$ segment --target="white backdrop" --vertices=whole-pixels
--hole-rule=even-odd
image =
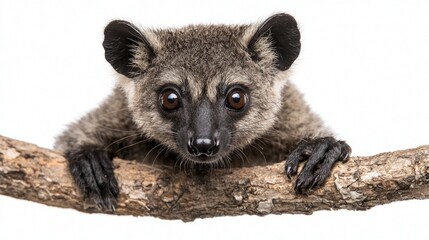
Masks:
[[[409,148],[429,143],[429,72],[429,1],[295,1],[207,1],[122,1],[115,3],[104,1],[26,1],[0,0],[0,134],[6,136],[35,143],[44,147],[52,147],[53,137],[63,129],[68,122],[75,120],[99,104],[112,88],[115,82],[113,71],[105,60],[102,46],[103,28],[112,19],[124,19],[149,27],[181,26],[192,23],[248,23],[264,19],[273,13],[286,12],[297,18],[302,34],[302,52],[295,65],[291,79],[305,94],[307,100],[337,134],[352,146],[354,155],[371,155],[381,152]],[[161,238],[174,237],[195,239],[244,238],[255,239],[269,237],[280,239],[296,237],[330,239],[340,238],[351,239],[371,238],[398,239],[427,238],[427,220],[429,212],[429,200],[401,202],[375,208],[365,212],[338,211],[328,212],[317,212],[311,216],[293,215],[258,217],[254,216],[228,217],[200,220],[186,224],[179,221],[167,221],[151,218],[121,217],[98,214],[85,214],[67,209],[60,209],[0,196],[0,239],[19,239],[25,237],[40,239],[56,239],[60,234],[66,238],[105,238],[116,237]]]

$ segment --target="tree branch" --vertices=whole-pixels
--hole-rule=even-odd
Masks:
[[[185,221],[208,217],[245,214],[256,215],[291,213],[310,214],[314,211],[336,209],[364,210],[381,204],[410,199],[429,199],[429,144],[418,148],[381,154],[370,157],[352,157],[347,164],[337,164],[331,177],[324,187],[311,192],[307,195],[296,195],[293,190],[293,182],[285,177],[283,163],[249,168],[225,169],[216,169],[203,176],[195,176],[167,167],[152,167],[132,161],[114,160],[115,171],[121,190],[115,215],[151,216],[167,219],[181,219]],[[38,147],[35,145],[0,136],[0,194],[42,203],[47,205],[74,209],[84,212],[95,212],[93,208],[85,208],[82,197],[75,187],[67,168],[67,163],[60,153]]]

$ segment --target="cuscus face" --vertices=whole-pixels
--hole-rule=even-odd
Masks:
[[[182,160],[200,163],[219,164],[228,159],[233,151],[239,151],[274,125],[280,107],[282,89],[287,83],[284,75],[298,56],[300,49],[300,37],[296,22],[290,15],[279,14],[271,17],[261,24],[238,26],[210,25],[196,25],[174,30],[151,30],[141,31],[131,24],[123,21],[113,21],[106,28],[104,45],[107,60],[121,76],[119,83],[126,94],[135,121],[146,135],[178,154]]]

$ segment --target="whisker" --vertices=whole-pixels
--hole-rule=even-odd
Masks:
[[[248,158],[247,157],[247,156],[242,149],[237,147],[233,145],[229,145],[233,148],[233,153],[234,153],[242,159],[243,167],[245,164],[245,160],[243,159],[245,158],[247,163],[250,163]],[[244,155],[244,158],[243,157]]]
[[[144,139],[140,141],[138,141],[136,142],[121,148],[116,151],[117,154],[119,151],[120,151],[133,146],[137,145],[141,143],[143,143],[149,140],[150,139]]]
[[[256,142],[251,143],[257,146],[255,147],[258,147],[262,152],[263,148],[260,144],[255,141]]]
[[[146,159],[153,150],[160,146],[162,146],[161,142],[160,144],[158,144],[150,149],[146,154],[142,161],[143,162],[145,162]]]
[[[226,159],[222,158],[222,160],[225,164],[227,166],[224,168],[231,169],[231,163],[232,161],[231,156],[226,156]]]
[[[138,133],[136,134],[128,135],[124,137],[114,141],[105,147],[105,151],[106,150],[110,147],[116,143],[117,143],[124,140],[135,137],[140,135],[142,133]],[[120,150],[122,150],[121,148]]]
[[[118,129],[112,128],[105,126],[102,125],[98,127],[112,131],[118,132],[129,133],[141,133],[141,131],[139,130],[130,130]]]
[[[272,130],[256,129],[257,130],[253,129],[242,129],[233,131],[229,132],[232,133],[232,134],[244,132],[249,133],[262,133],[262,135],[270,134],[273,135],[277,135],[281,134],[277,131]]]
[[[158,157],[161,153],[167,149],[167,147],[163,146],[158,151],[158,152],[155,158],[152,162],[152,165],[153,167]]]
[[[262,156],[264,160],[264,163],[267,164],[267,161],[265,156],[263,152],[252,144],[250,144],[250,146],[257,150]]]

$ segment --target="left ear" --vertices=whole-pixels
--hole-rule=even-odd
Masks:
[[[257,49],[258,40],[262,38],[267,38],[270,43],[270,48],[274,51],[276,56],[275,67],[282,71],[289,69],[298,56],[301,48],[300,35],[296,20],[291,16],[287,14],[281,13],[272,16],[263,22],[258,28],[248,44],[248,48],[254,61],[259,61],[261,53]]]
[[[103,46],[105,50],[105,58],[117,72],[129,78],[136,77],[146,70],[152,60],[156,56],[153,48],[142,32],[134,25],[128,22],[120,20],[114,20],[107,25],[104,32],[105,37],[103,42]],[[139,66],[134,62],[139,61]]]

